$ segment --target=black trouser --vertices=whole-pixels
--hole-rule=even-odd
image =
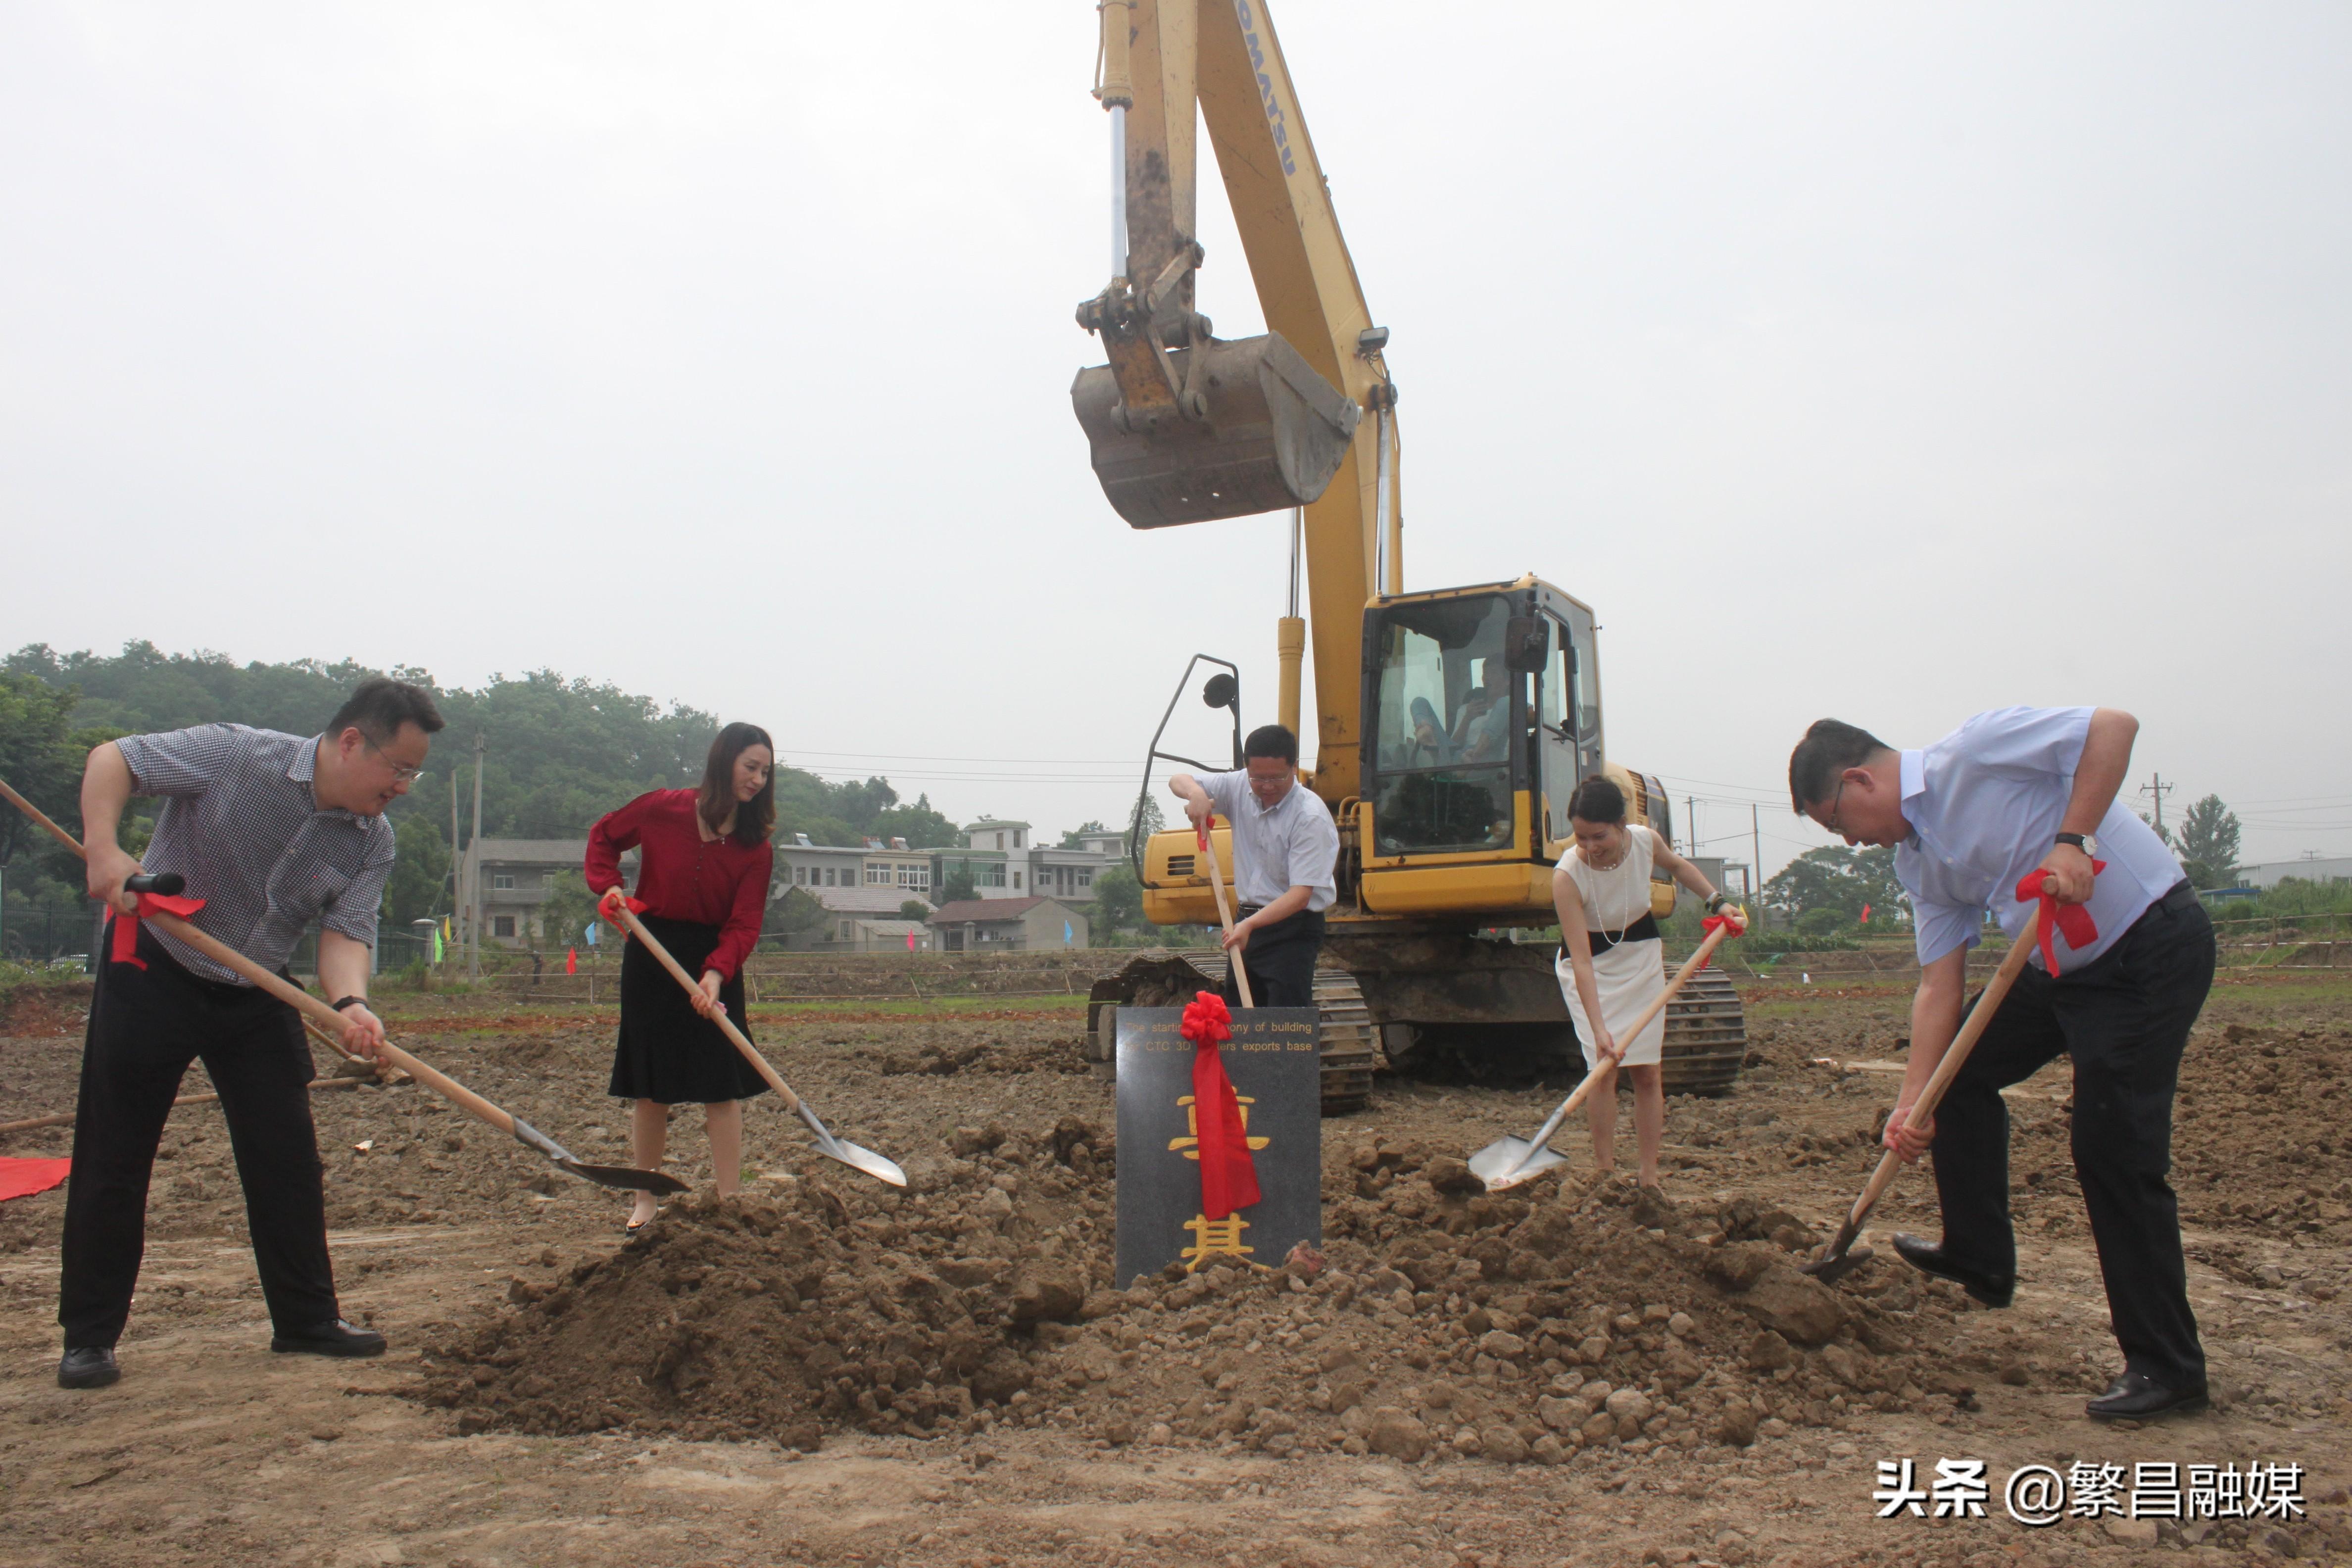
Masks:
[[[2072,1150],[2101,1267],[2114,1329],[2127,1368],[2173,1388],[2203,1385],[2205,1363],[2187,1291],[2176,1196],[2168,1181],[2172,1109],[2179,1068],[2189,1031],[2211,984],[2216,958],[2213,926],[2192,891],[2183,883],[2148,910],[2098,960],[2056,978],[2027,966],[1956,1078],[1937,1113],[1932,1153],[1948,1257],[1973,1270],[2013,1276],[2016,1254],[2008,1201],[2008,1112],[1999,1090],[2028,1078],[2063,1051],[2074,1058]]]
[[[258,989],[214,982],[191,974],[142,927],[136,950],[148,967],[101,961],[86,1037],[63,1237],[59,1321],[67,1348],[111,1347],[123,1331],[143,1252],[146,1203],[157,1147],[173,1099],[190,1062],[201,1057],[217,1093],[244,1192],[256,1259],[271,1320],[280,1331],[304,1329],[339,1317],[326,1235],[321,1172],[307,1087],[315,1068],[295,1010]]]
[[[1253,999],[1258,1006],[1313,1006],[1313,976],[1327,922],[1322,912],[1302,910],[1278,921],[1253,930],[1240,957],[1253,989]],[[1230,967],[1222,993],[1230,1006],[1240,1004],[1239,990]],[[1243,905],[1244,919],[1262,906]]]

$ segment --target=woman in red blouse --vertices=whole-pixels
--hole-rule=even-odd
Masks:
[[[657,1170],[665,1150],[669,1106],[691,1101],[704,1104],[718,1193],[730,1195],[740,1188],[742,1100],[767,1091],[763,1081],[712,1021],[723,1011],[749,1037],[740,967],[758,942],[773,860],[769,837],[774,825],[772,742],[758,726],[732,722],[713,742],[699,788],[650,792],[599,819],[590,830],[585,862],[586,882],[608,900],[622,892],[621,854],[634,846],[642,851],[635,897],[645,907],[637,919],[682,966],[701,975],[696,991],[682,988],[640,942],[627,942],[622,959],[621,1019],[609,1093],[633,1100],[633,1154],[639,1169]],[[653,1194],[640,1193],[627,1227],[636,1231],[656,1214]]]

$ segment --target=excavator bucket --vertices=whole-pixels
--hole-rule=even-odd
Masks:
[[[1075,411],[1090,441],[1092,465],[1112,506],[1133,528],[1145,529],[1260,513],[1311,502],[1321,495],[1348,454],[1361,411],[1279,336],[1269,335],[1172,350],[1166,355],[1171,378],[1182,391],[1179,399],[1139,411],[1128,407],[1110,365],[1082,369],[1071,388]]]

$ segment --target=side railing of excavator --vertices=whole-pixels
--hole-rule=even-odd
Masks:
[[[1146,804],[1150,800],[1154,763],[1163,761],[1206,772],[1227,772],[1244,768],[1238,667],[1226,660],[1197,653],[1189,661],[1155,730],[1145,761],[1141,784],[1130,818],[1129,835],[1130,862],[1139,885],[1145,880],[1145,840],[1143,823]],[[1219,668],[1202,688],[1202,701],[1212,709],[1231,710],[1231,762],[1216,765],[1162,750],[1161,740],[1199,665],[1204,662]]]

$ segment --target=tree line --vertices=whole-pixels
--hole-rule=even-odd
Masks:
[[[317,733],[360,679],[383,672],[432,690],[448,727],[436,740],[426,772],[387,815],[398,833],[399,858],[385,900],[389,926],[448,910],[453,792],[462,841],[472,834],[473,753],[477,735],[483,739],[481,830],[486,837],[582,838],[595,817],[647,790],[695,784],[720,720],[708,711],[548,670],[493,678],[478,688],[444,687],[421,668],[374,669],[350,660],[236,663],[220,653],[169,654],[136,640],[114,656],[28,645],[0,660],[0,775],[79,837],[79,782],[88,750],[116,736],[226,721],[301,735]],[[953,847],[959,829],[923,796],[907,804],[885,777],[838,783],[782,764],[775,775],[779,838],[804,832],[816,844],[856,847],[869,837],[903,837],[911,847]],[[0,815],[0,859],[10,910],[81,900],[81,878],[72,858],[13,810]],[[135,850],[151,825],[142,817],[129,826]]]

